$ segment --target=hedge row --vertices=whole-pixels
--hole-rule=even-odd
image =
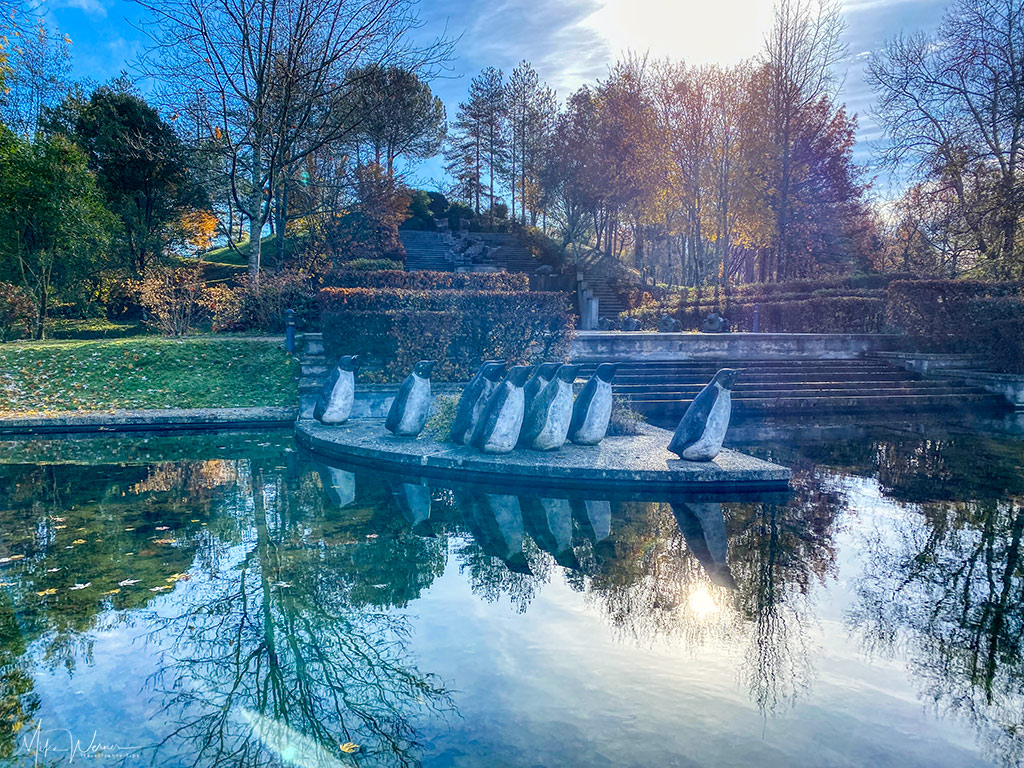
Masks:
[[[999,370],[1018,373],[1024,372],[1024,282],[992,282],[933,280],[895,282],[890,288],[887,312],[890,322],[915,340],[917,348],[928,351],[949,352],[969,352],[988,356]]]
[[[528,291],[528,274],[500,272],[494,273],[464,273],[429,271],[382,270],[370,271],[347,269],[337,269],[328,274],[325,281],[326,286],[364,288],[387,288],[409,290],[466,290],[489,291]]]
[[[759,331],[764,332],[819,333],[878,333],[886,330],[886,299],[874,296],[822,296],[795,300],[755,302],[759,309]],[[729,320],[733,331],[753,331],[755,303],[746,301],[713,304],[685,305],[677,303],[649,301],[637,308],[623,314],[636,318],[644,329],[656,329],[661,318],[666,314],[680,321],[684,329],[696,330],[710,313],[717,312]]]
[[[318,296],[325,349],[331,360],[343,354],[363,355],[360,379],[369,382],[392,382],[401,380],[418,359],[437,359],[434,377],[440,381],[467,380],[483,359],[503,359],[511,363],[566,359],[576,319],[571,315],[567,297],[561,294],[531,292],[473,291],[440,290],[436,291],[360,288],[325,288]]]

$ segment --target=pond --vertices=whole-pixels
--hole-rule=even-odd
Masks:
[[[1021,660],[1024,512],[1024,442],[1011,435],[939,424],[922,427],[736,429],[737,446],[794,467],[793,493],[760,497],[606,498],[420,482],[318,463],[283,432],[46,439],[0,444],[0,764],[212,766],[943,766],[1018,765],[1024,753],[1024,664]]]

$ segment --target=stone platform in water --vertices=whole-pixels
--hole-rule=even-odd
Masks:
[[[319,455],[388,471],[489,483],[593,489],[605,488],[677,491],[690,490],[723,491],[776,491],[788,488],[790,469],[748,455],[725,449],[713,462],[685,462],[666,450],[672,434],[656,427],[644,426],[641,435],[606,438],[598,447],[582,447],[569,444],[556,451],[543,453],[521,448],[505,455],[487,455],[463,446],[439,442],[425,435],[415,439],[393,437],[385,431],[382,419],[359,419],[340,426],[325,426],[311,419],[296,421],[297,441]]]

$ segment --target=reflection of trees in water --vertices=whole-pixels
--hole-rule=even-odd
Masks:
[[[379,765],[414,765],[420,746],[413,719],[425,713],[439,714],[451,708],[450,696],[439,681],[418,671],[408,657],[409,622],[386,607],[411,601],[443,568],[443,544],[433,539],[395,537],[372,520],[383,503],[356,507],[344,515],[296,509],[304,495],[287,493],[282,480],[257,468],[252,472],[250,527],[243,538],[251,544],[236,567],[190,585],[180,611],[171,616],[152,616],[156,632],[173,636],[176,641],[154,686],[165,697],[164,710],[178,720],[164,744],[184,745],[194,765],[275,765],[282,753],[303,743],[317,746],[326,755],[341,759],[338,744],[351,741],[361,745],[366,756]],[[253,718],[270,726],[253,730]]]
[[[0,759],[10,759],[17,751],[17,740],[22,732],[26,731],[39,706],[38,698],[34,692],[34,685],[28,660],[25,656],[26,644],[17,624],[13,605],[8,594],[0,590]]]
[[[740,613],[750,624],[749,641],[738,673],[762,713],[774,713],[791,706],[809,689],[815,674],[812,661],[816,652],[811,639],[813,608],[810,598],[811,587],[827,578],[835,569],[834,538],[837,512],[843,505],[842,493],[829,489],[822,477],[812,470],[802,468],[793,474],[793,493],[787,504],[733,505],[730,523],[731,565],[737,586],[736,604]]]
[[[1024,758],[1024,661],[1021,656],[1024,627],[1024,571],[1021,548],[1024,531],[1024,506],[1017,500],[1006,502],[987,501],[926,504],[920,508],[920,517],[887,517],[883,528],[867,540],[868,565],[856,586],[857,602],[847,615],[848,622],[871,652],[906,660],[920,695],[941,716],[956,715],[970,722],[989,746],[995,759],[1007,765],[1018,765]]]

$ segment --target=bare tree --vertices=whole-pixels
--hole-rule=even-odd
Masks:
[[[153,42],[144,59],[150,73],[162,82],[164,99],[184,118],[195,122],[198,134],[213,137],[209,145],[223,157],[231,203],[249,221],[249,266],[254,282],[259,278],[262,232],[272,212],[272,197],[284,174],[324,148],[338,146],[354,134],[362,118],[352,94],[359,80],[349,76],[358,66],[399,67],[421,76],[431,74],[451,56],[451,42],[439,39],[422,46],[410,41],[410,33],[420,25],[412,0],[136,0],[152,15],[146,26]]]
[[[846,52],[841,39],[845,26],[841,13],[841,0],[778,0],[773,25],[767,37],[763,60],[768,76],[768,126],[775,152],[773,174],[774,210],[776,229],[776,277],[781,280],[787,276],[793,188],[793,170],[794,145],[798,126],[821,101],[833,102],[838,86],[833,69]],[[826,129],[825,121],[821,121],[818,131]]]
[[[1024,46],[1024,3],[1020,0],[958,0],[951,5],[936,36],[916,35],[896,38],[871,60],[868,79],[878,96],[877,113],[890,141],[883,159],[892,165],[912,164],[918,172],[956,196],[987,274],[997,277],[1020,277],[1023,264],[1019,230],[1023,202],[1019,167],[1024,159],[1024,69],[1020,52]]]

